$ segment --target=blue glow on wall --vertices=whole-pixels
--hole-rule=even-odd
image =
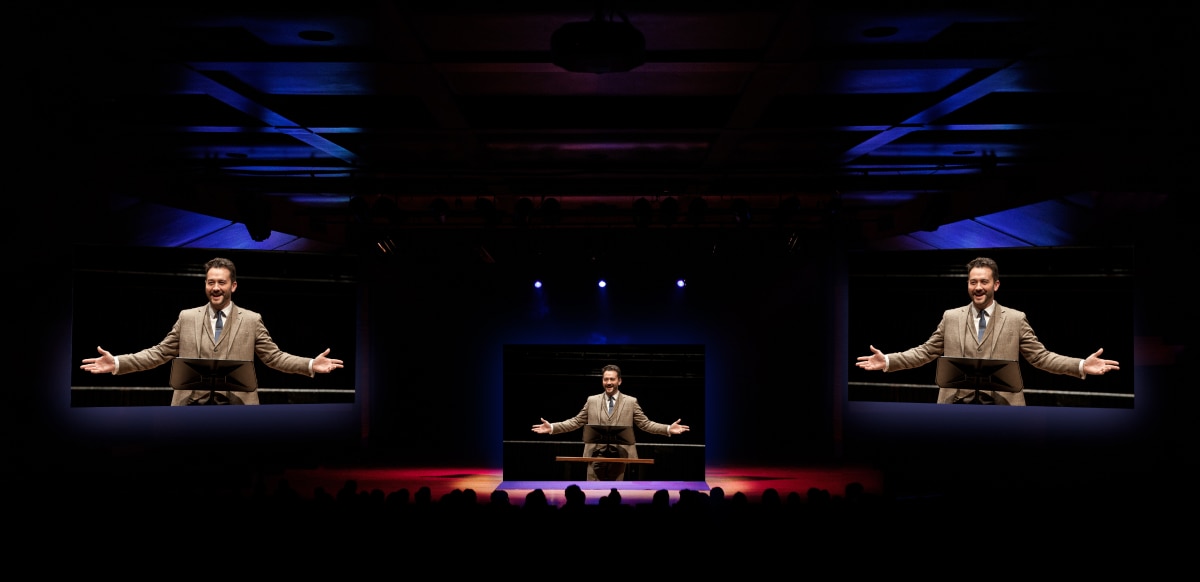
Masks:
[[[913,232],[910,236],[934,248],[943,249],[968,248],[1004,248],[1030,246],[1029,242],[1020,239],[1007,233],[995,230],[972,220],[965,220],[941,226],[932,232],[922,231]]]
[[[977,219],[978,223],[998,232],[1006,233],[1033,246],[1062,246],[1076,244],[1084,219],[1084,212],[1070,207],[1057,199],[983,216]]]

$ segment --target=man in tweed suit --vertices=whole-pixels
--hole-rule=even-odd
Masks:
[[[1034,333],[1023,312],[1002,306],[994,301],[994,294],[999,286],[998,266],[993,259],[981,257],[967,263],[969,305],[945,311],[942,319],[932,336],[923,344],[903,352],[886,354],[870,345],[872,355],[858,357],[856,366],[866,370],[897,371],[921,366],[941,356],[1012,360],[1022,357],[1035,367],[1051,373],[1076,376],[1082,379],[1089,375],[1100,375],[1119,369],[1118,361],[1102,359],[1103,348],[1083,359],[1063,356],[1047,350]],[[958,403],[1026,405],[1022,392],[1000,392],[984,390],[940,388],[937,403]]]
[[[621,369],[615,365],[607,365],[602,368],[602,384],[604,392],[589,396],[580,412],[574,417],[563,422],[551,423],[542,418],[540,424],[533,425],[532,431],[539,434],[558,434],[573,431],[589,424],[620,426],[634,426],[648,433],[671,436],[681,434],[689,430],[689,426],[680,424],[681,418],[669,425],[649,420],[643,412],[636,398],[620,393]],[[586,443],[583,456],[589,458],[598,456],[637,459],[636,445]],[[590,462],[586,473],[589,481],[623,480],[627,463],[611,462]]]
[[[253,360],[256,356],[268,366],[279,371],[311,376],[315,373],[327,373],[343,367],[342,360],[328,358],[329,348],[315,358],[295,356],[280,350],[271,337],[258,313],[233,305],[232,296],[237,287],[236,268],[232,260],[216,258],[205,264],[205,284],[207,303],[198,307],[182,310],[177,321],[165,338],[157,345],[135,353],[116,356],[97,346],[100,357],[84,359],[81,369],[97,374],[103,373],[122,374],[146,370],[162,365],[177,357],[238,360]],[[258,393],[252,390],[244,392],[197,390],[174,390],[171,406],[199,404],[259,404]]]

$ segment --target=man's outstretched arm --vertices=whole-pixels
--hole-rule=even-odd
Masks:
[[[95,374],[112,373],[116,370],[116,361],[114,356],[98,345],[97,350],[102,356],[95,358],[87,358],[82,360],[81,369]]]
[[[1115,371],[1119,370],[1119,362],[1115,360],[1107,360],[1100,357],[1103,353],[1103,347],[1086,358],[1083,363],[1082,368],[1085,373],[1091,375],[1103,375],[1110,371]]]
[[[328,348],[314,359],[312,365],[312,371],[316,373],[328,373],[343,367],[343,361],[339,359],[328,358],[327,355],[332,351]]]
[[[885,355],[871,344],[870,349],[873,355],[865,356],[861,356],[857,358],[856,366],[863,369],[871,371],[880,370],[886,370],[888,361]]]

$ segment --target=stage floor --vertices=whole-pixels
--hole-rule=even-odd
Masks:
[[[707,468],[704,481],[632,481],[610,482],[566,481],[504,481],[502,470],[465,467],[346,467],[288,469],[264,482],[268,491],[274,490],[282,479],[303,498],[312,498],[318,488],[334,495],[352,480],[357,491],[381,490],[385,495],[405,488],[412,496],[420,487],[429,487],[434,501],[456,489],[474,491],[481,503],[487,503],[494,491],[500,490],[507,493],[512,504],[522,505],[527,494],[540,488],[550,503],[560,507],[565,501],[564,490],[573,483],[584,491],[587,504],[596,504],[616,488],[625,504],[650,503],[655,492],[666,489],[673,504],[683,489],[708,493],[719,486],[727,498],[741,491],[752,501],[758,501],[766,489],[774,489],[782,498],[793,492],[805,497],[810,489],[823,490],[834,496],[841,496],[850,483],[861,485],[864,493],[878,495],[883,494],[883,478],[879,471],[866,467],[733,467]]]

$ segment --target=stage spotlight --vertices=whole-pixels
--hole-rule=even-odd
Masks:
[[[607,287],[607,283],[605,280],[601,279],[598,283],[599,288],[605,288]]]
[[[534,284],[533,285],[535,289],[540,289],[543,287],[543,283],[539,280],[535,280]]]
[[[271,210],[269,202],[265,197],[247,193],[238,195],[237,202],[242,220],[252,240],[256,242],[262,242],[268,239],[271,235],[270,221],[271,217]]]
[[[262,242],[267,240],[271,235],[271,231],[269,227],[262,223],[252,222],[248,222],[245,224],[249,237],[256,242]]]
[[[376,241],[376,245],[382,254],[389,255],[396,253],[398,249],[398,247],[392,238],[386,237]]]
[[[550,50],[553,63],[567,71],[598,74],[629,71],[645,63],[646,41],[642,32],[634,27],[623,13],[619,13],[620,21],[605,16],[604,11],[598,8],[592,19],[584,22],[567,22],[552,33]]]
[[[685,280],[681,278],[676,281],[676,286],[679,288],[683,288],[687,285]]]

